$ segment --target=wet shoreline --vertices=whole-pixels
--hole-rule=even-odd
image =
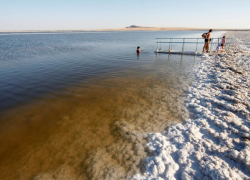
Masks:
[[[229,54],[208,56],[194,71],[197,78],[196,82],[190,87],[187,99],[186,104],[195,115],[194,119],[186,119],[184,123],[180,123],[170,127],[167,131],[149,134],[151,140],[148,146],[156,155],[147,158],[147,171],[143,175],[139,174],[135,175],[133,179],[140,180],[167,179],[171,178],[176,179],[249,179],[250,175],[250,168],[249,164],[250,160],[250,136],[249,132],[250,128],[249,117],[250,112],[249,95],[249,55],[243,55],[231,52],[249,51],[248,45],[250,41],[249,32],[231,32],[226,35],[235,39],[235,44],[229,46]]]

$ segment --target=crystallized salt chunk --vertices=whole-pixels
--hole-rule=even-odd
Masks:
[[[163,178],[159,177],[157,178],[154,179],[156,180],[165,180]]]
[[[194,152],[194,156],[199,162],[203,156],[203,152],[199,151],[195,151],[197,152]]]
[[[203,144],[208,148],[212,147],[211,146],[211,144],[209,142],[205,141],[203,141]]]
[[[149,165],[154,165],[155,163],[152,157],[151,158],[147,158],[148,165],[151,166]]]
[[[172,180],[176,179],[174,178],[174,174],[179,170],[179,165],[178,164],[174,162],[171,162],[167,164],[166,165],[165,177],[168,179],[174,179]]]
[[[162,173],[164,173],[165,169],[165,163],[164,165],[163,161],[159,161],[161,162],[157,163],[158,172],[161,174]]]
[[[245,131],[249,131],[249,128],[247,126],[243,125],[241,125],[241,129]]]
[[[158,175],[158,169],[156,165],[153,165],[152,169],[152,173],[154,176]]]

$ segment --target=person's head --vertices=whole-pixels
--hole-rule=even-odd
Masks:
[[[225,36],[222,37],[225,38]]]
[[[210,29],[209,32],[212,32],[214,30]]]
[[[137,49],[138,51],[140,48],[140,46],[138,46]]]

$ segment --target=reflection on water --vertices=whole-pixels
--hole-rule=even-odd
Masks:
[[[155,38],[154,34],[146,33],[140,39],[123,37],[124,44],[120,44],[121,38],[119,34],[115,34],[118,40],[113,40],[104,45],[94,42],[104,48],[94,54],[90,51],[75,51],[62,54],[47,56],[48,50],[46,50],[46,56],[33,60],[29,59],[33,53],[24,55],[26,59],[16,59],[17,64],[0,60],[1,65],[0,80],[1,117],[0,124],[0,173],[1,179],[117,179],[131,179],[131,175],[145,171],[145,159],[150,152],[144,145],[147,141],[147,133],[164,130],[173,123],[179,122],[189,116],[184,104],[185,92],[191,81],[190,75],[193,66],[198,60],[191,56],[183,56],[162,54],[154,55],[154,44],[142,40],[149,35]],[[130,43],[140,44],[134,41],[144,42],[144,48],[138,57]],[[107,42],[107,36],[99,36],[96,40],[101,37]],[[75,45],[80,43],[76,41],[78,36],[73,38]],[[40,46],[46,46],[46,40]],[[68,34],[65,41],[69,41]],[[43,52],[35,50],[38,54]],[[59,40],[59,45],[64,40]],[[66,51],[64,45],[62,51]]]

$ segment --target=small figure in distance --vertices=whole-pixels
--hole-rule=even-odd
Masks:
[[[205,44],[204,45],[202,53],[203,52],[207,52],[208,54],[209,50],[209,44],[211,40],[210,36],[211,38],[211,34],[210,33],[214,30],[210,29],[208,33],[207,32],[204,38],[205,38]]]
[[[138,46],[136,52],[139,53],[141,52],[140,47],[141,46]]]
[[[221,43],[221,50],[224,50],[224,48],[226,41],[225,36],[223,36]]]

